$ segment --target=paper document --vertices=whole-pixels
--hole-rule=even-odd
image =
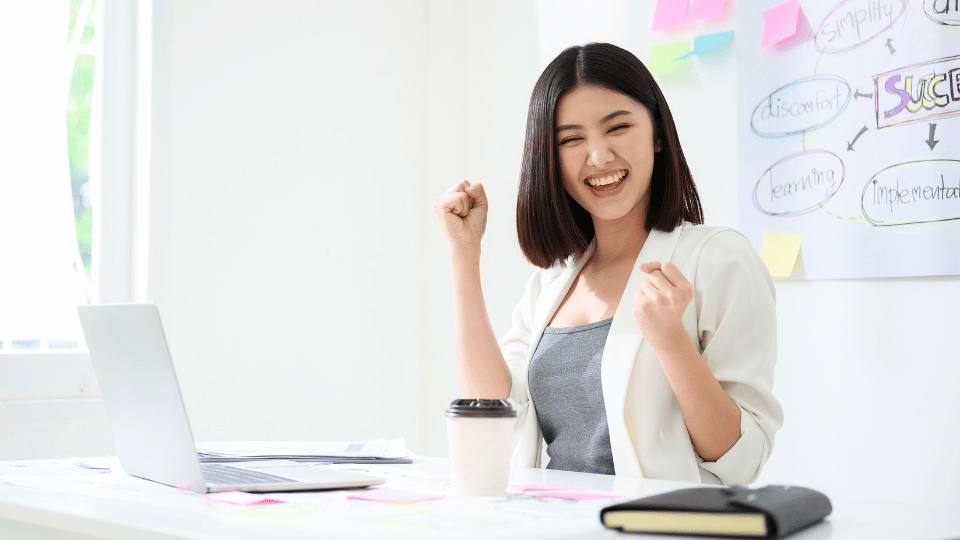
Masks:
[[[196,447],[201,462],[267,460],[277,459],[299,461],[320,461],[346,463],[358,462],[399,463],[411,463],[402,438],[394,440],[379,439],[360,442],[275,442],[271,441],[251,442],[229,442],[197,443]]]
[[[468,496],[458,493],[450,484],[446,460],[430,463],[427,457],[413,467],[397,467],[373,461],[350,465],[324,465],[319,467],[360,472],[387,479],[383,487],[375,490],[328,490],[261,494],[221,493],[204,495],[125,475],[117,468],[110,474],[76,465],[75,460],[0,463],[0,489],[8,501],[16,501],[19,487],[48,492],[41,507],[70,516],[69,520],[86,520],[91,509],[112,518],[118,527],[132,527],[130,531],[140,531],[133,514],[154,516],[154,520],[168,519],[171,523],[200,528],[207,538],[232,536],[228,533],[249,526],[247,537],[256,537],[260,531],[273,531],[275,536],[353,539],[385,538],[391,540],[480,540],[514,538],[533,540],[554,540],[558,538],[605,536],[598,516],[601,509],[611,504],[613,495],[561,482],[512,485],[504,496]],[[640,479],[624,478],[622,501],[635,499],[640,491]],[[310,443],[293,443],[302,451],[317,449]],[[107,459],[85,465],[112,466]],[[531,474],[524,477],[533,481],[541,476]],[[229,446],[234,452],[240,448],[240,443]],[[376,451],[372,446],[356,453]],[[267,443],[272,450],[280,443]],[[337,452],[343,454],[345,442]],[[241,443],[261,447],[259,443]]]

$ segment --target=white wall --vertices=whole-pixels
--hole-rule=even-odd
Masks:
[[[483,182],[494,203],[484,264],[492,312],[510,314],[528,271],[516,244],[512,220],[529,90],[537,77],[536,34],[523,31],[535,25],[535,5],[515,2],[484,3],[410,2],[292,2],[265,11],[261,2],[184,2],[155,3],[148,298],[159,305],[195,432],[199,439],[314,439],[339,440],[404,436],[414,452],[446,454],[443,410],[458,393],[454,368],[446,248],[429,206],[432,199],[462,179]],[[505,330],[506,316],[498,316],[498,330]]]
[[[613,40],[646,60],[653,44],[695,37],[706,25],[668,34],[648,33],[654,2],[579,3],[403,1],[265,3],[176,0],[155,7],[151,210],[148,296],[159,304],[197,436],[202,439],[354,439],[403,436],[416,453],[446,455],[441,409],[456,395],[446,251],[429,209],[431,199],[461,179],[484,182],[492,203],[484,249],[484,286],[495,331],[503,332],[529,272],[516,245],[513,213],[527,99],[541,68],[565,45],[592,40]],[[779,353],[776,389],[786,411],[786,422],[761,481],[807,484],[833,495],[898,500],[929,498],[960,505],[958,459],[960,366],[952,339],[960,281],[948,277],[810,282],[778,279]],[[735,53],[731,52],[711,65],[693,61],[689,71],[663,84],[712,224],[736,225]],[[709,31],[735,29],[734,3]]]
[[[151,206],[148,295],[160,308],[197,439],[311,439],[346,440],[416,434],[417,364],[419,357],[422,299],[417,240],[422,233],[426,95],[427,11],[426,2],[193,2],[155,2]]]
[[[482,183],[490,202],[481,269],[488,307],[497,333],[507,331],[511,310],[521,295],[529,269],[520,252],[516,238],[514,214],[527,106],[532,88],[539,74],[537,59],[536,7],[533,3],[504,0],[480,2],[452,2],[437,0],[429,2],[429,54],[426,165],[422,200],[416,205],[425,231],[419,242],[424,255],[417,272],[423,284],[423,328],[418,338],[422,348],[418,366],[420,431],[417,438],[409,441],[417,451],[434,455],[447,455],[443,410],[460,395],[454,363],[451,285],[446,244],[430,208],[433,199],[461,180]]]

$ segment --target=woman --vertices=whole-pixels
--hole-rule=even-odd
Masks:
[[[434,200],[433,207],[449,244],[454,287],[456,356],[463,397],[510,398],[519,409],[520,440],[514,455],[515,466],[540,466],[544,441],[550,468],[719,484],[746,484],[756,479],[772,448],[774,434],[782,424],[782,409],[771,391],[777,345],[773,282],[749,242],[734,229],[704,226],[700,203],[667,103],[647,68],[632,54],[613,45],[596,43],[565,50],[547,67],[536,84],[530,103],[517,209],[518,238],[526,258],[537,267],[513,315],[513,326],[498,342],[493,333],[482,294],[479,273],[480,242],[485,226],[487,202],[481,183],[462,182]]]

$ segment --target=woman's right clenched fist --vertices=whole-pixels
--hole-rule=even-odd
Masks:
[[[467,180],[456,185],[440,196],[434,199],[432,207],[449,245],[453,247],[475,247],[479,249],[481,239],[484,233],[486,223],[488,204],[482,185],[478,183],[470,184]]]

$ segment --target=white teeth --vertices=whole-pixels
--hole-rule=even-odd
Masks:
[[[624,177],[626,172],[622,170],[614,174],[606,177],[600,178],[592,178],[587,180],[589,184],[594,187],[600,187],[612,184],[618,181]]]

